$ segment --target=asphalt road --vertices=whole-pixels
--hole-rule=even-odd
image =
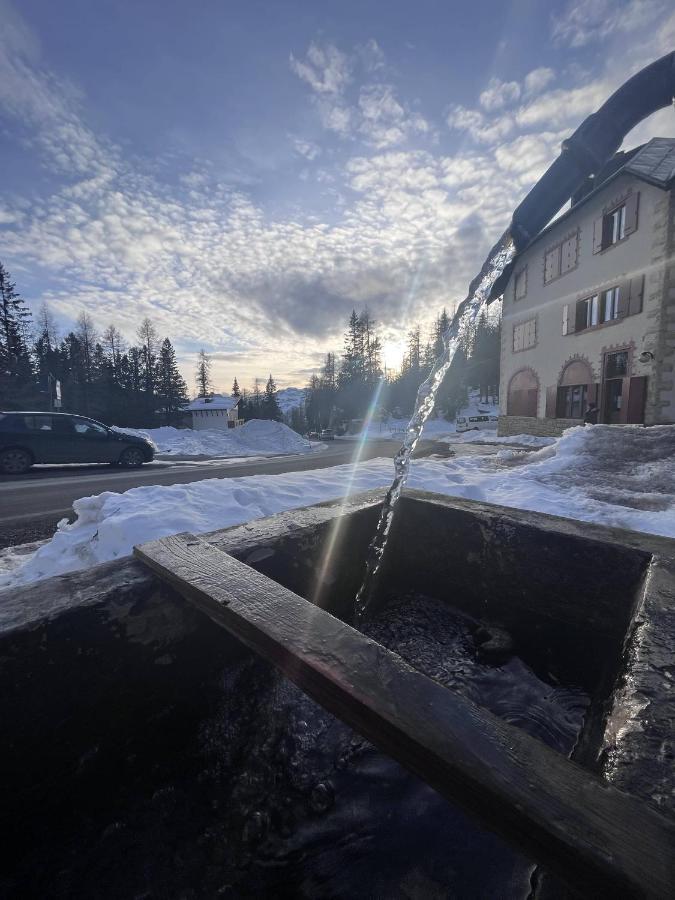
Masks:
[[[192,482],[209,478],[237,477],[260,474],[274,474],[322,468],[349,463],[358,446],[356,442],[338,440],[321,450],[306,455],[273,457],[239,462],[214,460],[181,463],[158,461],[135,470],[118,470],[105,465],[38,466],[24,476],[0,476],[0,548],[49,537],[62,517],[73,517],[72,503],[77,499],[106,491],[122,492],[143,485],[167,485]],[[379,457],[393,457],[399,445],[391,440],[371,440],[364,445],[361,460]],[[439,449],[437,444],[421,442],[416,455],[426,455]]]

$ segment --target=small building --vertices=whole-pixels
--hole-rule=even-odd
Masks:
[[[599,423],[672,424],[675,420],[675,139],[655,138],[636,150],[617,154],[588,186],[572,199],[572,206],[538,234],[515,258],[492,291],[504,294],[500,379],[500,433],[560,434],[565,428],[581,423],[590,402],[599,407]]]
[[[218,394],[214,394],[209,396],[195,399],[188,405],[187,409],[191,415],[193,430],[236,428],[244,424],[244,420],[238,417],[238,406],[240,398]]]

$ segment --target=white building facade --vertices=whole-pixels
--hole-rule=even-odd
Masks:
[[[194,430],[206,430],[236,428],[243,424],[243,420],[238,417],[238,410],[239,398],[216,394],[210,396],[193,400],[187,408],[192,416],[192,426]]]
[[[675,141],[656,138],[632,155],[594,189],[545,229],[514,259],[504,291],[500,380],[500,434],[558,434],[571,425],[580,424],[590,404],[598,405],[598,422],[622,424],[670,424],[675,422],[674,364],[675,355]]]

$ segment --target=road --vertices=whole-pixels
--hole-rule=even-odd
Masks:
[[[241,461],[213,460],[194,462],[158,461],[135,470],[118,470],[105,465],[40,466],[23,476],[0,476],[0,548],[49,537],[62,517],[73,517],[72,503],[77,499],[106,491],[122,492],[142,485],[165,485],[192,482],[209,478],[236,477],[261,474],[275,474],[329,467],[350,462],[358,446],[356,442],[337,440],[325,449],[305,455],[262,458]],[[392,440],[371,440],[366,443],[362,451],[361,460],[379,457],[393,457],[399,445]],[[422,441],[418,449],[420,456],[438,450],[438,445]]]

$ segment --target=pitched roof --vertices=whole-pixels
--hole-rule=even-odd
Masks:
[[[668,189],[675,180],[675,139],[667,138],[653,138],[636,153],[620,171],[628,172],[663,189]]]
[[[675,138],[653,138],[643,146],[625,154],[617,153],[598,174],[593,188],[584,195],[571,207],[552,221],[536,235],[532,239],[528,244],[519,251],[494,284],[488,298],[488,302],[495,300],[504,292],[518,258],[552,228],[571,215],[615,178],[622,174],[629,174],[664,190],[668,190],[675,185]],[[619,165],[615,164],[623,155],[627,162]]]
[[[235,408],[239,402],[240,398],[219,394],[213,394],[212,396],[204,398],[197,398],[188,405],[187,409],[191,411],[204,410],[229,410]]]

